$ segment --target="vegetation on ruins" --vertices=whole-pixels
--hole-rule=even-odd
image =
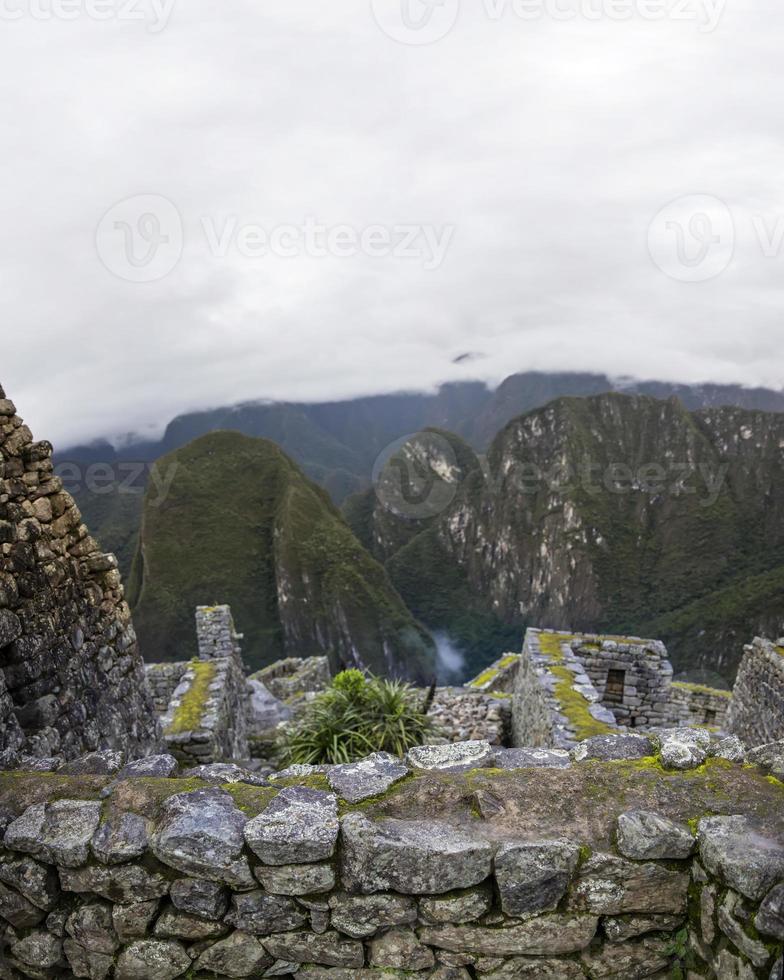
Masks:
[[[288,764],[339,764],[358,760],[374,752],[384,751],[401,756],[411,747],[421,744],[433,727],[421,704],[421,694],[405,684],[366,675],[353,668],[337,675],[328,689],[318,695],[307,707],[303,715],[289,730],[285,738],[284,750]]]

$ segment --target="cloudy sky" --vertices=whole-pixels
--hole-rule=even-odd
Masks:
[[[781,106],[784,11],[779,0],[461,0],[22,0],[0,0],[0,191],[1,381],[37,435],[59,442],[158,426],[182,410],[254,398],[324,400],[479,376],[492,382],[520,369],[580,369],[646,377],[784,385],[781,320],[784,256]],[[466,351],[483,356],[453,364]]]

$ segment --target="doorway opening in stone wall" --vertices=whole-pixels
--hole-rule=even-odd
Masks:
[[[621,669],[609,669],[605,690],[605,702],[622,704],[624,699],[625,679],[626,671]]]
[[[717,715],[716,710],[710,709],[706,709],[705,715],[705,719],[704,723],[707,725],[711,725],[715,724]]]

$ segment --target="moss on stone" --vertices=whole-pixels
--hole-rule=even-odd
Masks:
[[[499,669],[495,667],[488,668],[470,682],[469,687],[481,687],[493,680],[499,674]]]
[[[574,675],[563,663],[562,644],[571,642],[579,637],[566,634],[541,633],[539,637],[540,650],[550,658],[549,672],[558,679],[553,693],[560,705],[563,713],[574,727],[576,738],[581,740],[597,735],[610,734],[618,730],[599,721],[590,714],[588,700],[574,688]]]
[[[685,682],[672,682],[672,686],[678,688],[711,696],[716,696],[728,699],[732,698],[732,692],[728,690],[713,688],[708,686]]]
[[[189,689],[182,698],[179,706],[175,711],[171,722],[165,731],[164,735],[174,735],[196,730],[200,727],[205,705],[209,697],[209,689],[217,674],[217,665],[211,661],[192,660],[187,669],[195,674]]]

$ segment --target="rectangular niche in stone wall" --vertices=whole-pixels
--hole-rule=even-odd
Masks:
[[[604,703],[623,704],[624,698],[626,670],[610,668],[608,672],[604,698]]]

